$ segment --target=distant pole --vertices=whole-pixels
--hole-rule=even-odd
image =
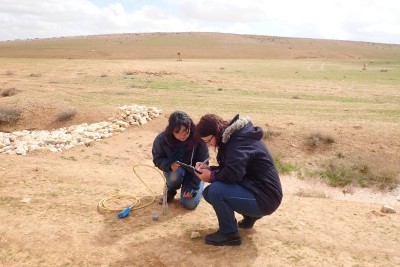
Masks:
[[[177,54],[177,61],[182,61],[179,51]]]

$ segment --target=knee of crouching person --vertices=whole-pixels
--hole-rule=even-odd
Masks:
[[[198,205],[199,204],[195,202],[193,198],[189,198],[191,199],[183,199],[181,202],[182,206],[187,209],[190,210],[195,210]]]

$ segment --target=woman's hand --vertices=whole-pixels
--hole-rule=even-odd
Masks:
[[[186,191],[183,193],[183,197],[186,198],[191,198],[192,196],[192,194],[190,192]]]
[[[196,172],[195,173],[196,176],[201,180],[205,182],[208,182],[209,184],[211,177],[211,170],[210,172],[209,168],[201,168],[201,170],[202,174],[200,174]]]
[[[207,165],[202,162],[197,162],[195,166],[195,168],[201,171],[203,173],[201,174],[200,174],[196,172],[195,171],[195,175],[201,180],[205,182],[210,182],[211,172],[211,168]]]
[[[202,169],[205,169],[210,170],[210,167],[208,165],[204,164],[201,162],[197,162],[195,166],[195,168],[202,171]]]

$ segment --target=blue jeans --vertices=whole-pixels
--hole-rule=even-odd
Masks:
[[[163,172],[166,179],[167,189],[170,191],[177,190],[182,187],[180,197],[182,206],[188,209],[195,209],[200,202],[202,195],[204,187],[204,182],[200,180],[199,188],[196,192],[196,197],[186,198],[182,196],[186,191],[190,191],[196,188],[193,188],[193,179],[198,179],[197,177],[192,175],[188,173],[182,168],[178,168],[176,172],[170,171],[172,172]]]
[[[219,231],[224,234],[228,234],[236,232],[238,229],[237,223],[234,212],[253,217],[263,217],[265,214],[259,207],[256,201],[254,194],[244,187],[238,184],[225,183],[217,181],[212,183],[204,189],[203,195],[206,201],[212,205],[216,213],[219,224]]]

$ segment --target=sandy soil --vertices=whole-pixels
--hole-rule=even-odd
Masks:
[[[398,126],[398,64],[399,46],[367,43],[229,35],[187,33],[168,35],[162,34],[101,36],[14,42],[1,42],[0,90],[16,87],[20,92],[14,96],[0,98],[1,106],[19,106],[24,112],[17,129],[49,129],[63,127],[53,122],[58,113],[72,106],[80,110],[72,124],[97,122],[109,118],[114,107],[126,104],[151,104],[164,110],[164,114],[146,125],[130,128],[125,132],[89,146],[79,146],[61,153],[32,152],[25,156],[0,155],[0,266],[319,266],[400,266],[400,191],[383,192],[353,187],[333,188],[318,180],[299,179],[295,174],[281,176],[284,193],[283,203],[275,213],[258,221],[253,229],[240,231],[243,241],[241,247],[216,247],[205,245],[202,236],[217,230],[217,220],[212,208],[203,200],[195,211],[182,209],[177,198],[169,207],[167,214],[163,216],[161,204],[150,202],[162,192],[163,178],[152,166],[151,147],[155,136],[165,128],[167,114],[175,109],[191,110],[191,116],[196,120],[203,114],[214,110],[229,119],[238,106],[244,104],[243,98],[249,102],[240,112],[248,113],[260,127],[272,129],[276,137],[267,143],[273,152],[284,151],[287,158],[311,169],[324,159],[333,157],[338,153],[350,158],[362,155],[369,165],[396,171],[400,146]],[[98,210],[98,201],[115,194],[133,196],[150,205],[133,211],[124,219],[117,219],[117,211]],[[329,148],[310,152],[303,142],[311,129],[322,129],[336,137],[336,142]],[[188,101],[182,106],[169,91],[178,81],[183,83],[180,97]],[[131,201],[111,199],[106,203],[112,208],[122,210]],[[387,214],[380,211],[383,204],[392,205],[398,213]],[[248,59],[265,58],[268,62],[236,61],[236,58]],[[185,60],[176,65],[175,58],[179,50]],[[328,98],[335,101],[313,101],[312,96]],[[368,72],[360,73],[364,62],[369,62]],[[336,65],[335,59],[349,59],[348,63]],[[191,239],[192,232],[199,232],[202,237]],[[137,61],[143,59],[168,58],[162,62],[155,60]],[[346,78],[336,79],[339,73],[346,73]],[[335,95],[351,102],[336,101]],[[160,83],[154,91],[151,82]],[[156,213],[159,217],[158,222],[151,219]],[[360,99],[354,106],[351,100]],[[197,99],[206,100],[199,105]],[[4,127],[2,131],[15,129]],[[264,98],[265,92],[272,97]]]
[[[398,266],[400,262],[400,222],[399,213],[385,214],[379,211],[383,204],[390,204],[399,211],[399,191],[386,194],[353,188],[347,191],[329,187],[317,181],[300,180],[293,176],[281,176],[285,195],[282,205],[276,213],[257,222],[253,230],[240,230],[244,243],[239,247],[216,247],[205,245],[202,238],[191,239],[192,232],[198,232],[203,236],[216,230],[217,220],[212,208],[203,199],[196,211],[188,211],[180,207],[179,198],[169,205],[167,214],[163,215],[161,205],[155,202],[149,206],[134,211],[125,219],[117,219],[117,212],[98,211],[97,205],[100,200],[113,194],[129,194],[142,199],[143,203],[161,192],[163,181],[158,172],[149,167],[136,167],[138,178],[132,168],[139,165],[151,165],[151,146],[155,135],[165,127],[166,117],[162,116],[147,124],[127,131],[89,147],[77,147],[62,153],[32,153],[25,157],[0,155],[0,219],[0,266],[7,266]],[[110,207],[123,208],[127,203],[111,199],[108,203]],[[160,215],[158,221],[151,220],[154,214]],[[149,192],[143,182],[149,186],[153,192]]]

